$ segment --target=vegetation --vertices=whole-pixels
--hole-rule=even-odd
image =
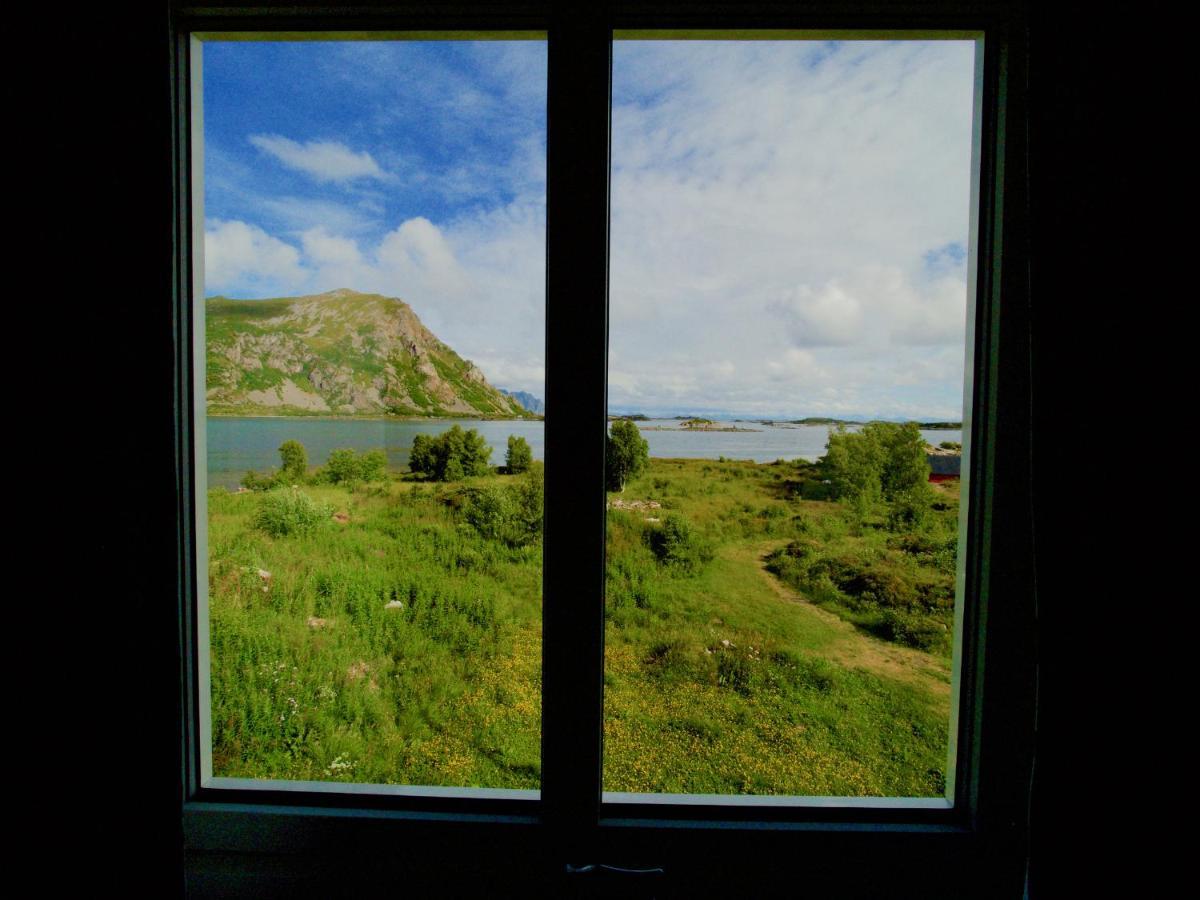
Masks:
[[[929,467],[926,455],[926,445],[915,422],[902,424],[879,422],[865,425],[859,432],[848,432],[841,425],[830,433],[825,457],[823,461],[835,498],[850,500],[861,512],[880,500],[892,501],[901,495],[924,489],[928,481]]]
[[[246,301],[214,296],[205,302],[206,382],[209,414],[347,415],[444,417],[451,414],[507,419],[526,415],[520,404],[488,384],[480,371],[427,330],[409,306],[399,299],[345,290],[307,297]]]
[[[431,481],[459,481],[467,477],[481,476],[488,473],[491,448],[475,429],[464,430],[456,425],[437,437],[419,435],[415,438],[410,454],[409,464],[411,471],[424,475]]]
[[[387,465],[386,453],[381,449],[373,449],[359,453],[349,447],[332,450],[324,467],[317,472],[316,480],[335,484],[379,481],[383,479],[386,473]]]
[[[648,444],[633,421],[623,419],[612,422],[610,432],[606,439],[606,476],[608,491],[623,491],[626,481],[635,476],[645,468],[648,462]]]
[[[287,440],[278,448],[281,458],[281,474],[286,478],[301,480],[306,476],[308,467],[307,452],[303,445],[295,440]]]
[[[528,442],[523,436],[510,435],[507,442],[506,465],[509,474],[519,474],[528,470],[533,461],[532,451]]]
[[[272,491],[262,501],[254,518],[254,526],[274,537],[282,537],[311,533],[330,518],[332,510],[328,505],[316,501],[293,486]]]
[[[860,513],[845,502],[809,497],[826,484],[822,465],[653,459],[627,474],[607,518],[605,786],[606,790],[928,796],[943,791],[949,704],[948,637],[940,628],[952,609],[957,484],[939,485],[921,501],[902,491]],[[321,479],[263,493],[209,493],[209,563],[214,774],[223,776],[534,788],[539,786],[543,465],[534,461],[522,475],[466,474],[455,484],[391,472],[378,481]],[[435,460],[433,438],[421,450]]]

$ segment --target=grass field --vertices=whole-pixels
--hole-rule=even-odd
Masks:
[[[943,629],[952,588],[955,487],[938,486],[933,508],[917,522],[882,507],[864,518],[834,502],[805,498],[805,465],[653,459],[648,470],[628,484],[609,513],[604,787],[612,791],[783,794],[925,796],[943,793],[949,714],[949,646]],[[392,477],[357,487],[306,485],[297,488],[321,513],[312,527],[281,531],[263,525],[270,494],[210,492],[209,515],[213,768],[219,776],[535,788],[540,784],[541,539],[514,516],[528,476],[493,475],[444,486]]]

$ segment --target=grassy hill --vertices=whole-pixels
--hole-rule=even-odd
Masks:
[[[399,299],[341,289],[318,295],[264,300],[238,300],[215,296],[206,301],[206,385],[209,414],[461,416],[518,417],[529,415],[520,404],[491,386],[481,371],[430,332],[407,304]]]

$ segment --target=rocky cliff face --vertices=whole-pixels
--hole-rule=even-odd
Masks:
[[[471,416],[522,416],[522,406],[490,385],[478,367],[460,357],[427,329],[408,305],[399,299],[341,289],[319,295],[258,301],[212,298],[206,301],[207,395],[210,414],[297,414]]]

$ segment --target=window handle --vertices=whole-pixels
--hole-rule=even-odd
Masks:
[[[661,867],[648,867],[644,868],[616,866],[608,864],[589,864],[577,866],[569,863],[564,866],[567,874],[587,874],[595,872],[601,872],[632,875],[665,875],[665,869]]]

